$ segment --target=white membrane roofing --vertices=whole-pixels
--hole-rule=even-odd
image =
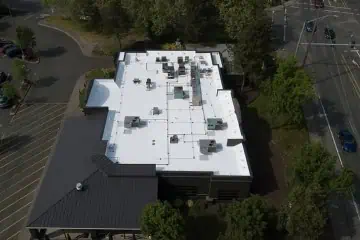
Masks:
[[[194,51],[148,51],[144,53],[120,53],[118,68],[115,80],[109,79],[99,79],[95,80],[88,99],[87,107],[109,107],[109,113],[104,132],[103,139],[108,141],[106,156],[113,161],[123,164],[156,164],[158,171],[210,171],[216,175],[241,176],[250,176],[250,172],[242,142],[243,138],[239,125],[238,117],[235,113],[233,99],[230,90],[223,90],[220,72],[221,62],[219,53],[198,53]],[[176,73],[179,67],[178,56],[189,57],[190,62],[185,64],[186,74],[182,75],[175,74],[175,79],[168,79],[162,68],[162,63],[156,62],[156,57],[160,58],[166,56],[168,65],[174,66]],[[190,72],[191,63],[199,68],[200,84],[202,102],[201,106],[193,106],[192,101],[193,95]],[[206,154],[200,152],[199,140],[203,139],[216,140],[216,151]],[[221,118],[224,123],[224,128],[220,130],[207,130],[207,118]],[[129,128],[124,127],[124,120],[126,116],[136,116],[141,118],[141,126]],[[182,99],[174,99],[174,86],[181,86],[188,97]],[[178,143],[170,143],[170,138],[176,134],[178,138]],[[154,115],[152,110],[155,106],[160,109],[160,114]],[[146,79],[151,79],[152,86],[147,90]],[[200,75],[200,69],[208,69],[206,73]],[[229,139],[235,143],[228,146]],[[134,84],[134,79],[141,80]]]

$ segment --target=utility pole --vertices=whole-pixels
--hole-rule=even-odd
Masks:
[[[282,1],[284,12],[284,30],[283,41],[285,44],[286,40],[286,36],[287,20],[287,10],[285,5],[285,1],[283,0]]]
[[[319,11],[317,8],[317,20],[316,18],[315,23],[313,27],[312,32],[310,43],[309,45],[308,43],[306,50],[304,58],[301,66],[304,67],[305,64],[307,59],[308,55],[311,45],[312,41],[313,42],[315,34],[317,28],[317,24],[319,19]]]

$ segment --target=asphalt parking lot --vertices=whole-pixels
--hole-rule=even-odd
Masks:
[[[67,105],[63,103],[59,104],[49,103],[43,103],[39,104],[23,104],[16,115],[11,120],[7,131],[4,135],[0,144],[0,240],[9,240],[16,239],[23,228],[26,221],[27,214],[33,200],[35,191],[40,179],[61,123]]]

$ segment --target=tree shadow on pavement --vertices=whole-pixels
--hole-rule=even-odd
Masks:
[[[284,48],[287,43],[290,42],[295,41],[295,39],[294,30],[289,24],[286,29],[285,42],[284,41],[284,26],[281,24],[275,24],[273,25],[272,26],[271,35],[272,37],[271,44],[274,49],[279,49]]]
[[[45,50],[42,50],[38,51],[38,56],[41,57],[49,58],[53,57],[57,57],[62,55],[68,51],[63,47],[61,46],[57,46],[59,47],[49,48]]]
[[[245,106],[241,111],[243,120],[243,129],[246,139],[245,146],[248,154],[250,166],[253,174],[253,179],[251,192],[255,194],[264,195],[278,190],[278,184],[275,176],[273,167],[279,167],[277,166],[273,166],[271,159],[273,156],[269,145],[272,137],[271,132],[271,128],[267,121],[259,116],[257,110],[253,108]]]
[[[35,88],[39,88],[48,87],[52,85],[60,79],[53,77],[49,76],[51,77],[45,77],[38,80],[37,80],[35,85],[34,86]]]
[[[321,99],[321,104],[319,99],[315,97],[315,99],[306,103],[303,108],[304,112],[304,116],[306,121],[307,128],[311,137],[324,137],[325,133],[329,131],[328,126],[330,123],[330,127],[339,130],[343,129],[345,126],[345,115],[337,110],[335,104],[330,101],[325,99]],[[325,114],[330,122],[328,124]],[[323,106],[326,112],[326,113],[323,112]],[[321,105],[322,102],[322,106]]]
[[[3,156],[10,152],[14,152],[18,150],[22,147],[30,142],[32,138],[30,136],[26,135],[11,135],[6,137],[0,141],[0,156]]]

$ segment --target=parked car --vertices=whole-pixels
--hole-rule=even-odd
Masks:
[[[327,39],[329,39],[334,40],[336,37],[336,35],[333,29],[326,27],[324,31],[325,37]]]
[[[20,57],[22,56],[22,52],[20,48],[15,48],[8,50],[6,53],[6,54],[9,58]]]
[[[322,0],[313,0],[313,5],[314,3],[315,8],[324,8],[325,4],[324,6],[324,1]]]
[[[0,40],[0,48],[8,44],[13,44],[13,42],[8,40]]]
[[[0,87],[0,108],[6,108],[10,106],[11,104],[11,100],[7,98],[7,97],[3,95],[2,89]]]
[[[312,32],[314,28],[314,24],[315,25],[313,21],[307,21],[305,24],[305,28],[307,32]],[[315,31],[314,29],[315,33],[317,29],[317,26],[315,26]]]
[[[5,82],[10,80],[10,74],[6,74],[5,72],[0,72],[0,85],[4,83]]]
[[[341,130],[338,134],[338,138],[339,138],[342,148],[345,152],[356,152],[357,148],[357,144],[355,139],[351,133],[350,131],[346,130]]]
[[[5,44],[4,46],[0,48],[0,53],[4,54],[7,49],[16,46],[13,44]]]

